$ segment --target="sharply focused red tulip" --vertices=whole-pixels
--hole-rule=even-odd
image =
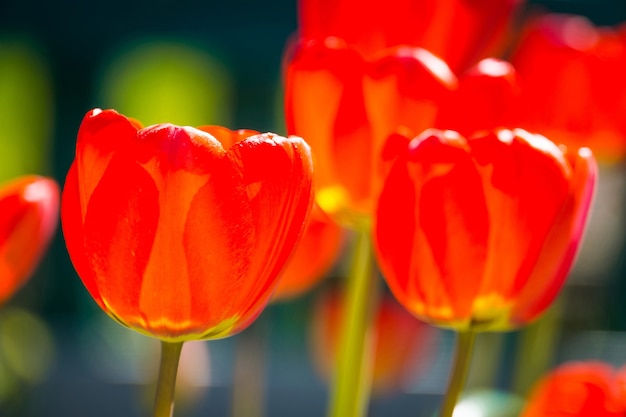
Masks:
[[[511,58],[519,76],[521,89],[518,126],[543,134],[558,142],[573,148],[584,146],[589,147],[600,161],[617,161],[626,156],[626,77],[626,36],[611,28],[598,28],[582,16],[548,14],[532,20],[527,28]]]
[[[375,314],[373,330],[374,334],[374,362],[372,372],[372,388],[378,395],[395,391],[410,380],[414,380],[419,373],[423,371],[431,359],[436,340],[436,329],[421,322],[410,314],[392,298],[389,294],[382,296]],[[332,370],[335,363],[340,333],[342,329],[341,322],[343,306],[342,293],[332,290],[321,294],[316,301],[313,312],[311,334],[312,347],[315,361],[320,373],[326,378],[330,379]]]
[[[507,330],[527,323],[547,308],[560,289],[572,264],[580,242],[595,186],[597,169],[590,151],[584,147],[576,152],[559,147],[544,137],[517,129],[485,132],[467,139],[452,131],[428,130],[409,142],[392,166],[379,201],[375,231],[376,250],[383,274],[393,293],[406,308],[420,318],[440,326],[466,330]]]
[[[340,38],[367,58],[377,55],[382,49],[403,45],[419,46],[428,50],[446,61],[455,72],[462,72],[477,61],[498,51],[504,46],[508,25],[522,1],[518,0],[475,1],[459,0],[394,0],[383,2],[375,0],[356,1],[352,0],[299,0],[299,9],[300,37],[307,39]]]
[[[59,188],[53,179],[31,175],[15,179],[10,182],[0,186],[0,304],[4,303],[30,276],[40,260],[54,233],[58,222]]]
[[[616,371],[610,365],[600,362],[593,361],[591,362],[573,362],[562,365],[544,377],[534,389],[523,412],[521,417],[622,417],[626,414],[626,369]]]
[[[302,39],[291,49],[286,77],[286,117],[289,132],[306,138],[312,148],[316,169],[317,201],[321,208],[338,220],[353,226],[371,217],[383,178],[380,157],[385,138],[402,126],[417,133],[432,126],[438,105],[456,86],[456,78],[443,61],[423,49],[406,46],[384,50],[374,58],[366,58],[344,41],[336,38]]]
[[[291,299],[298,296],[309,290],[317,283],[324,278],[341,254],[342,246],[344,242],[345,232],[343,228],[329,219],[318,207],[314,206],[301,240],[280,276],[280,281],[272,299],[277,300]]]
[[[142,128],[137,123],[113,111],[96,109],[86,115],[78,133],[75,159],[68,173],[62,198],[62,225],[70,257],[87,290],[102,309],[119,322],[137,331],[169,342],[226,337],[241,330],[251,323],[265,306],[277,284],[277,277],[299,238],[312,201],[312,164],[308,145],[301,138],[262,134],[248,130],[232,131],[219,127],[194,128],[163,124]]]

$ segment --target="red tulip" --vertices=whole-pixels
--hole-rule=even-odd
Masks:
[[[29,278],[45,251],[55,231],[58,220],[59,192],[58,186],[53,179],[31,175],[18,178],[0,186],[0,212],[2,216],[0,222],[0,304],[6,302],[21,285]]]
[[[532,21],[527,27],[518,47],[511,58],[520,78],[521,92],[518,126],[543,134],[558,142],[573,148],[588,146],[601,161],[616,161],[626,156],[626,123],[623,116],[626,111],[626,36],[611,28],[598,28],[582,16],[560,15],[544,15]]]
[[[372,387],[375,393],[383,394],[395,391],[410,379],[414,379],[419,372],[424,370],[431,357],[436,340],[436,330],[413,317],[388,294],[381,298],[376,311],[373,324],[374,344],[374,359],[372,371]],[[320,372],[325,378],[330,379],[332,370],[335,365],[337,349],[342,327],[341,322],[344,306],[341,292],[331,291],[322,294],[316,301],[313,312],[312,343],[314,358]]]
[[[382,49],[403,45],[419,46],[428,50],[448,62],[453,69],[460,72],[504,46],[508,26],[515,12],[522,2],[521,0],[474,1],[462,0],[393,0],[385,2],[374,0],[357,1],[353,0],[299,0],[300,37],[307,39],[340,38],[368,58],[378,54]]]
[[[459,80],[459,87],[440,108],[434,126],[442,130],[454,130],[467,137],[481,130],[492,130],[498,128],[510,128],[516,126],[517,120],[516,107],[520,92],[518,78],[515,70],[511,64],[505,61],[492,58],[488,58],[481,61],[461,76]]]
[[[535,318],[550,304],[564,282],[578,249],[596,181],[597,168],[589,149],[571,152],[557,146],[544,137],[518,129],[487,132],[467,139],[452,131],[429,130],[410,141],[393,165],[381,195],[377,213],[375,233],[376,249],[381,269],[393,293],[406,308],[422,319],[444,327],[480,330],[504,330],[514,328]]]
[[[294,298],[309,290],[322,279],[323,279],[339,257],[344,239],[344,229],[330,220],[318,207],[314,206],[312,213],[306,226],[301,240],[280,276],[280,281],[274,295],[274,300],[280,300]]]
[[[626,413],[626,370],[616,371],[608,364],[593,361],[591,362],[573,362],[562,365],[543,378],[534,389],[523,412],[520,417],[541,417],[545,416],[556,417],[623,417]]]
[[[219,127],[192,128],[163,124],[142,128],[135,122],[113,111],[96,109],[87,114],[78,133],[75,159],[68,173],[62,199],[62,225],[70,257],[86,288],[101,308],[119,322],[133,329],[169,342],[225,337],[243,329],[261,312],[276,286],[278,274],[298,240],[312,200],[311,183],[312,167],[308,145],[301,138],[289,138],[243,130],[233,131]]]
[[[374,59],[368,60],[340,39],[327,38],[319,40],[301,40],[293,49],[287,70],[286,93],[286,118],[289,132],[306,138],[311,145],[316,167],[317,201],[322,209],[340,221],[354,226],[372,215],[384,173],[379,160],[386,137],[402,126],[417,132],[432,126],[438,105],[456,85],[456,79],[444,62],[423,49],[411,47],[401,47],[384,51]]]

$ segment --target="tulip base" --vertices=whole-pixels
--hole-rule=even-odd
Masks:
[[[154,411],[154,417],[169,417],[173,416],[175,387],[178,365],[182,348],[184,342],[176,342],[174,343],[161,341],[161,359],[156,391]]]
[[[472,330],[458,331],[457,336],[456,349],[453,367],[448,387],[444,399],[443,404],[441,408],[440,417],[452,417],[454,410],[464,386],[467,378],[476,336],[476,332]]]

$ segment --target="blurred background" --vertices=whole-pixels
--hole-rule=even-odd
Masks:
[[[5,0],[0,3],[0,182],[27,173],[50,175],[61,184],[73,158],[76,133],[84,114],[93,107],[114,108],[146,125],[162,122],[190,125],[214,124],[285,134],[281,105],[281,62],[285,44],[297,29],[295,0],[254,1],[250,0],[197,2],[192,0],[137,2],[114,0],[103,2],[54,2]],[[97,308],[73,270],[59,229],[51,247],[32,279],[0,311],[0,416],[147,416],[150,411],[159,343],[118,326]],[[559,300],[545,318],[522,332],[481,336],[469,385],[480,402],[486,396],[498,407],[513,410],[532,382],[548,367],[572,359],[598,358],[620,366],[626,362],[626,290],[624,254],[626,174],[622,165],[604,167],[592,222],[578,265]],[[181,364],[177,416],[324,416],[327,396],[324,366],[315,343],[321,336],[314,331],[320,297],[346,272],[341,260],[332,270],[327,280],[302,297],[271,305],[251,328],[236,337],[219,341],[186,344]],[[411,373],[373,398],[370,416],[432,415],[447,381],[453,335],[443,331],[419,329],[408,353]],[[615,25],[626,20],[625,0],[529,1],[526,7],[584,15],[597,25]],[[487,387],[498,387],[500,394],[480,390]]]

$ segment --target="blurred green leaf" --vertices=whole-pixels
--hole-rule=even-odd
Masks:
[[[54,343],[52,335],[46,324],[40,318],[25,310],[17,308],[4,308],[0,314],[0,356],[8,368],[23,381],[33,384],[40,382],[47,374],[54,356]]]
[[[225,68],[206,51],[184,43],[151,41],[137,44],[115,55],[105,70],[100,85],[102,106],[115,109],[124,114],[140,121],[144,126],[166,122],[182,125],[196,126],[210,124],[229,125],[231,121],[232,107],[232,94],[231,79]]]
[[[0,124],[2,128],[0,132],[0,181],[5,180],[29,173],[45,174],[49,171],[50,157],[50,141],[52,137],[53,111],[53,98],[50,75],[44,60],[36,47],[26,41],[5,38],[0,40]]]

